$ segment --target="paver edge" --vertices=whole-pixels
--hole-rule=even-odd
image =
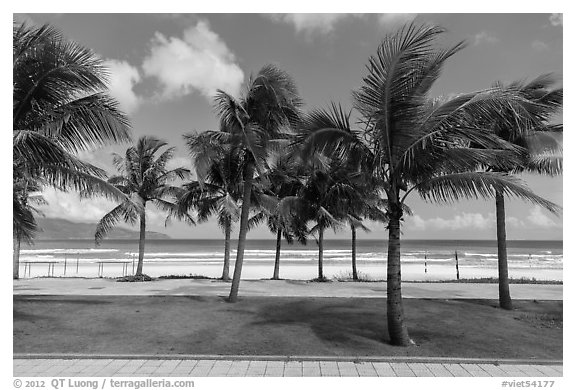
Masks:
[[[349,361],[356,362],[393,362],[416,363],[451,363],[492,364],[498,365],[507,364],[555,365],[562,365],[564,360],[550,359],[515,359],[481,358],[440,357],[370,356],[309,356],[287,355],[217,355],[157,354],[153,355],[141,354],[80,354],[72,353],[68,354],[64,353],[13,353],[13,359],[95,359],[140,360],[230,360],[235,361],[240,360],[287,361],[336,361],[345,362]]]

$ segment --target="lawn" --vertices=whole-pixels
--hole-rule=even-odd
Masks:
[[[561,301],[515,301],[516,309],[511,311],[498,310],[496,301],[483,300],[405,299],[405,312],[410,334],[417,345],[406,348],[389,346],[386,325],[386,299],[364,298],[322,298],[246,297],[233,305],[218,297],[142,296],[14,296],[13,326],[14,353],[168,354],[273,355],[442,356],[446,357],[562,359],[563,305]]]

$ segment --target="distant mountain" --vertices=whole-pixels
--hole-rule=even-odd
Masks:
[[[86,223],[74,222],[63,219],[51,218],[40,218],[37,220],[40,231],[36,234],[36,239],[94,239],[97,223]],[[117,227],[112,230],[107,238],[111,239],[139,239],[139,231]],[[171,237],[165,234],[150,231],[146,231],[146,239],[170,239]]]

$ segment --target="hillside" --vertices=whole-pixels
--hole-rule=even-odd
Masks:
[[[36,239],[94,239],[94,235],[97,223],[90,223],[74,222],[63,219],[51,218],[40,218],[37,220],[40,230],[36,235]],[[108,238],[113,239],[139,239],[139,231],[118,227],[110,233]],[[146,239],[170,239],[171,237],[165,234],[150,231],[146,231]]]

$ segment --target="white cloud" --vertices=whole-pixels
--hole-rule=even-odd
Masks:
[[[117,205],[113,202],[101,197],[97,197],[89,199],[80,199],[79,195],[75,192],[63,192],[50,188],[46,188],[42,193],[48,204],[39,208],[45,216],[51,218],[61,218],[79,222],[92,222],[97,221]]]
[[[337,13],[295,13],[291,14],[266,14],[266,16],[275,21],[293,25],[297,33],[302,33],[310,36],[314,34],[328,34],[334,31],[336,25],[341,22],[355,18],[359,18],[366,19],[373,16],[376,16],[380,25],[385,26],[395,25],[414,19],[416,14],[400,13],[372,14]]]
[[[190,158],[182,157],[173,157],[173,158],[169,160],[166,166],[167,169],[169,170],[181,167],[186,168],[192,170],[192,163]]]
[[[297,33],[308,33],[306,34],[319,33],[326,34],[332,32],[336,23],[349,18],[353,16],[353,14],[339,13],[295,13],[293,14],[270,14],[268,15],[272,20],[279,21],[293,25]]]
[[[563,26],[563,14],[561,13],[552,13],[549,18],[550,22],[553,26]]]
[[[530,210],[530,214],[527,216],[527,220],[533,224],[539,227],[555,227],[559,225],[555,222],[547,215],[546,215],[541,207],[535,206]]]
[[[479,213],[467,213],[465,212],[460,214],[456,215],[449,219],[438,217],[428,219],[424,219],[417,215],[414,215],[410,220],[416,229],[421,230],[430,229],[453,230],[457,230],[469,228],[480,229],[486,229],[493,225],[493,219],[491,215],[485,216]]]
[[[236,59],[223,40],[212,30],[206,21],[200,21],[195,25],[185,30],[182,37],[166,37],[157,31],[151,43],[150,53],[144,60],[142,67],[146,76],[156,77],[163,89],[162,98],[172,98],[187,95],[197,90],[210,101],[218,88],[234,95],[238,94],[244,78],[244,73],[236,63]]]
[[[540,51],[544,51],[548,49],[549,47],[547,43],[537,40],[536,40],[532,42],[531,45],[534,50]]]
[[[108,68],[110,74],[109,81],[109,90],[111,95],[118,100],[123,111],[129,114],[134,112],[141,102],[141,98],[134,93],[134,86],[141,81],[141,77],[137,68],[124,61],[111,59],[105,61],[105,64]]]
[[[42,194],[49,204],[38,207],[46,218],[60,218],[75,222],[88,222],[93,223],[97,222],[107,213],[117,206],[118,204],[103,197],[96,197],[88,199],[81,199],[77,192],[63,192],[50,188],[45,188]],[[166,213],[159,210],[151,203],[146,206],[147,225],[152,229],[160,229],[164,227],[166,217]],[[123,220],[120,220],[117,226],[122,227],[129,227],[133,225],[126,225]],[[135,227],[138,227],[136,223]]]
[[[463,229],[478,230],[487,230],[496,227],[496,219],[494,213],[483,214],[479,213],[468,213],[464,212],[449,218],[436,217],[428,219],[424,219],[418,215],[407,217],[407,226],[416,230],[425,230],[430,229],[454,231]],[[524,226],[524,222],[515,217],[507,217],[506,222],[507,226],[514,227],[520,227]]]
[[[481,31],[481,32],[476,34],[474,37],[474,45],[479,45],[484,43],[491,44],[499,43],[500,39],[492,35],[485,31]]]
[[[381,25],[389,27],[390,26],[396,26],[400,24],[405,23],[414,19],[417,14],[407,13],[385,13],[378,15],[378,19]]]

